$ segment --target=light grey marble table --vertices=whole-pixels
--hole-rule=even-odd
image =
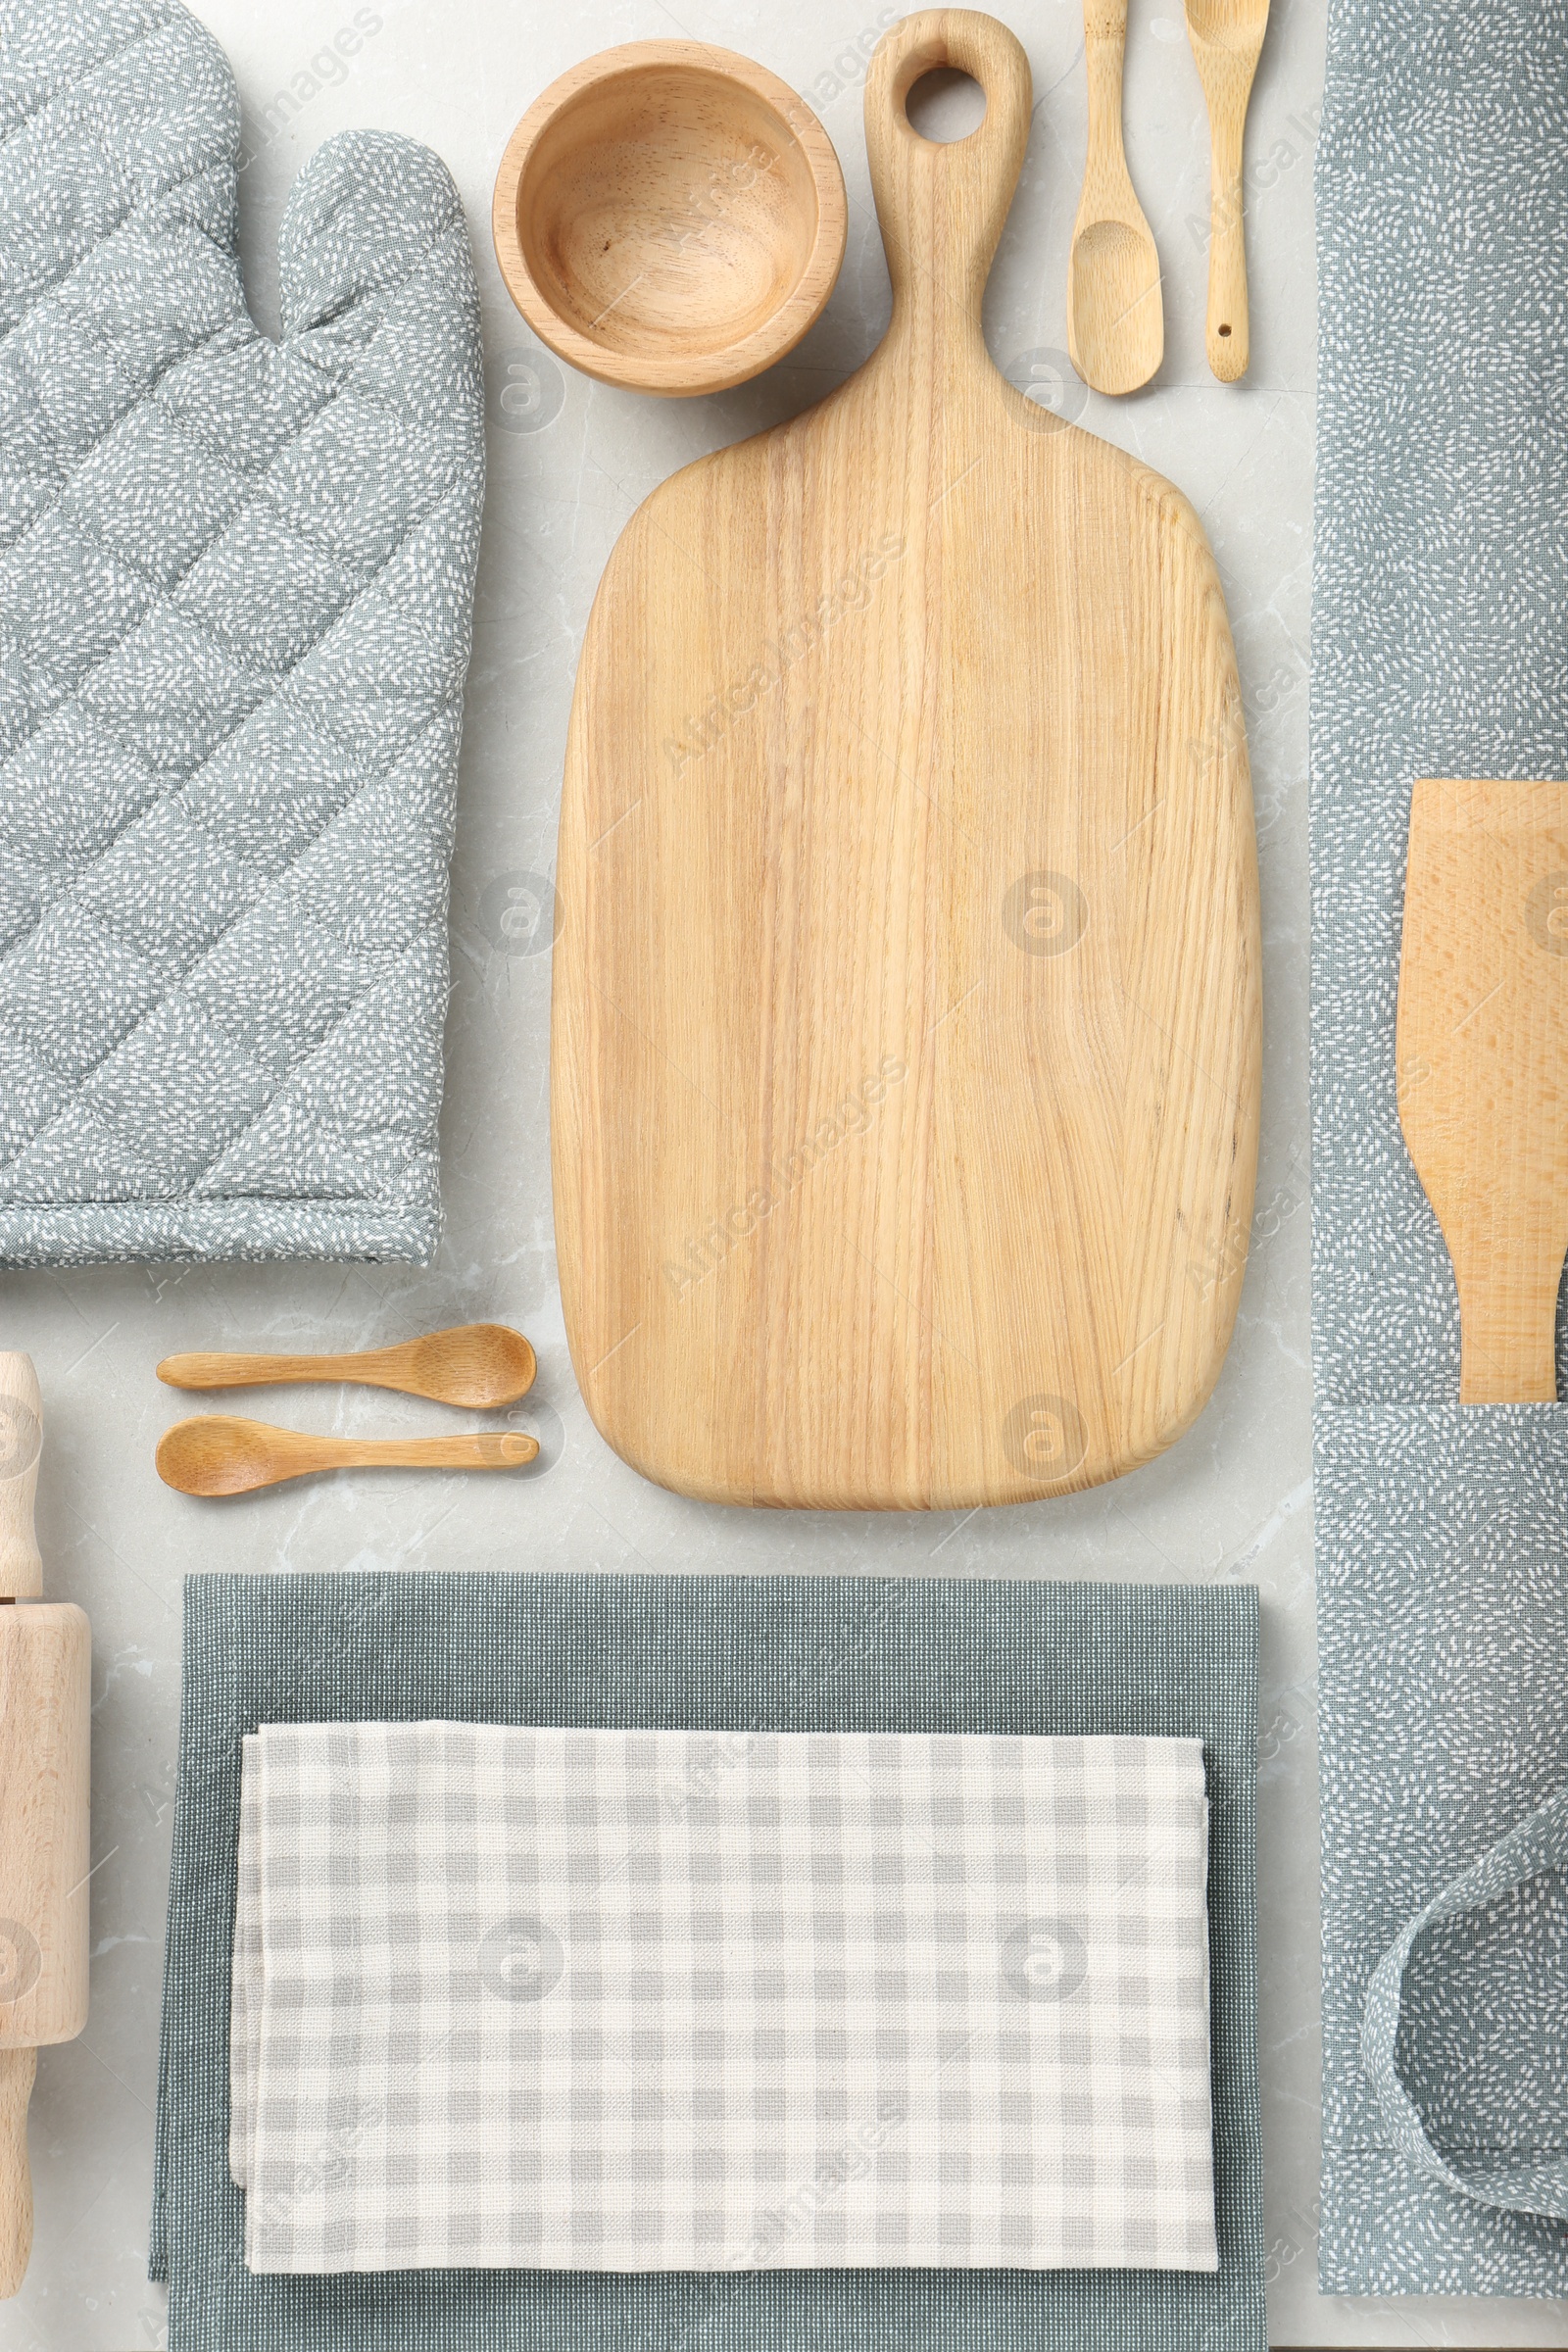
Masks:
[[[1256,1581],[1263,1599],[1261,2029],[1273,2340],[1278,2345],[1567,2345],[1568,2308],[1558,2304],[1320,2300],[1314,2282],[1318,2100],[1316,1833],[1308,1363],[1306,723],[1315,301],[1311,182],[1327,0],[1277,0],[1252,109],[1248,170],[1254,358],[1245,388],[1218,387],[1203,363],[1207,127],[1177,0],[1132,0],[1126,108],[1131,168],[1165,264],[1166,363],[1148,391],[1119,405],[1084,392],[1065,361],[1064,270],[1084,153],[1085,86],[1080,0],[1011,0],[1004,11],[1028,47],[1038,94],[1028,158],[986,302],[991,351],[1015,380],[1169,474],[1194,500],[1214,545],[1238,639],[1257,804],[1266,957],[1264,1120],[1258,1205],[1239,1327],[1216,1396],[1189,1438],[1145,1471],[1084,1496],[958,1518],[749,1514],[695,1505],[644,1484],[602,1446],[575,1392],[564,1341],[551,1219],[546,1087],[551,875],[564,739],[577,650],[600,567],[637,502],[682,462],[793,413],[835,385],[875,344],[890,309],[859,127],[864,59],[897,11],[874,0],[197,0],[234,65],[248,119],[242,221],[253,307],[275,328],[275,231],[284,195],[302,160],[338,127],[382,124],[428,140],[455,170],[478,255],[489,361],[490,488],[463,760],[443,1153],[448,1226],[438,1265],[426,1274],[365,1267],[133,1268],[0,1276],[0,1344],[33,1353],[46,1399],[39,1523],[51,1591],[86,1606],[95,1630],[92,2015],[80,2042],[42,2054],[30,2132],[39,2218],[25,2289],[0,2312],[0,2352],[123,2352],[164,2343],[163,2296],[145,2280],[161,1964],[178,1700],[180,1584],[187,1573],[401,1567],[780,1571]],[[507,132],[544,83],[589,51],[636,37],[703,37],[757,56],[808,95],[840,150],[852,203],[847,264],[823,319],[784,366],[729,395],[667,405],[591,384],[542,353],[504,296],[488,242],[490,183]],[[152,1448],[180,1402],[152,1376],[162,1354],[189,1347],[353,1348],[473,1316],[520,1323],[540,1353],[538,1387],[511,1418],[542,1439],[538,1468],[517,1478],[338,1476],[226,1505],[184,1501],[155,1479]],[[271,1395],[265,1409],[307,1429],[397,1432],[429,1426],[431,1408],[367,1392],[304,1391]],[[359,52],[335,60],[332,35],[357,24]]]

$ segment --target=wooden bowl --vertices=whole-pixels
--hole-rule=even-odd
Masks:
[[[791,349],[820,314],[840,270],[847,231],[846,193],[833,144],[809,108],[778,77],[739,55],[698,43],[647,41],[611,48],[558,78],[531,106],[508,143],[494,186],[493,233],[500,270],[513,299],[537,335],[564,359],[602,381],[666,395],[692,395],[731,387],[757,374]]]

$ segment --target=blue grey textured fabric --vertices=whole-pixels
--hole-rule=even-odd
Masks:
[[[1319,365],[1311,762],[1314,1344],[1324,1991],[1321,2283],[1326,2291],[1568,2294],[1568,2226],[1486,2203],[1456,2186],[1568,2143],[1561,1943],[1568,1916],[1553,1875],[1424,1925],[1409,1942],[1386,2113],[1362,2059],[1365,2001],[1375,1970],[1423,1913],[1568,1779],[1568,1416],[1557,1406],[1460,1408],[1458,1312],[1450,1262],[1398,1129],[1395,1026],[1410,787],[1421,776],[1568,776],[1568,7],[1537,0],[1331,0],[1326,98],[1318,150]],[[1412,2151],[1411,2113],[1436,2168]]]
[[[1565,1789],[1530,1815],[1405,1926],[1373,1974],[1363,2010],[1363,2054],[1368,2075],[1397,2147],[1419,2171],[1484,2203],[1562,2219],[1568,2212],[1568,1907],[1564,1901],[1564,1870],[1568,1863],[1568,1795]],[[1427,1996],[1437,1989],[1441,2003],[1426,2020],[1405,2020],[1404,1989],[1422,1990],[1422,1957],[1427,1962]],[[1538,2113],[1544,2093],[1547,2131],[1521,2135],[1515,2125],[1523,2088],[1525,2106]],[[1470,2142],[1461,2163],[1444,2156],[1436,2134]],[[1406,2071],[1424,2073],[1425,2114],[1406,2083]],[[1486,2105],[1474,2098],[1479,2078],[1493,2095]],[[1441,1932],[1451,1921],[1461,1932],[1447,1938]],[[1440,2126],[1431,2111],[1447,2109]]]
[[[120,1258],[369,1257],[428,1260],[438,1238],[437,1136],[447,981],[447,868],[483,484],[482,387],[475,285],[459,198],[440,161],[407,139],[367,131],[331,139],[299,175],[279,234],[282,339],[273,344],[249,321],[235,250],[238,99],[222,53],[177,0],[31,0],[0,11],[0,1263],[60,1264]]]
[[[1252,1590],[874,1580],[473,1575],[194,1578],[186,1583],[183,1702],[166,1964],[152,2273],[169,2278],[171,2352],[1264,2352],[1263,2249],[1255,2036],[1256,1592]],[[1216,2272],[744,2269],[705,2274],[452,2270],[305,2278],[247,2274],[242,2197],[228,2174],[229,2018],[243,1740],[259,1723],[470,1721],[759,1733],[793,1730],[1200,1739],[1207,1782]]]

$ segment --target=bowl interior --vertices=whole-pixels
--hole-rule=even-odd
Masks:
[[[757,329],[784,304],[802,276],[817,235],[817,197],[808,162],[781,118],[764,99],[718,72],[682,66],[629,69],[578,92],[546,125],[530,154],[517,191],[517,235],[533,281],[568,326],[607,351],[638,358],[720,352]]]

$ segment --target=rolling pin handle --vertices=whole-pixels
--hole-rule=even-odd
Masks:
[[[33,2208],[26,2140],[26,2116],[36,2069],[36,2050],[29,2048],[0,2049],[0,2302],[19,2293],[27,2268],[32,2242]]]
[[[40,1596],[42,1590],[42,1566],[34,1526],[34,1502],[42,1435],[41,1400],[37,1377],[29,1357],[19,1351],[0,1351],[0,1599]]]

